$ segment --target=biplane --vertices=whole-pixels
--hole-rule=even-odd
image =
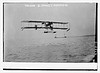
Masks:
[[[56,33],[57,32],[52,30],[56,29],[69,31],[71,29],[69,27],[65,27],[53,26],[55,25],[59,24],[57,25],[64,25],[62,26],[68,25],[69,22],[59,22],[45,21],[30,21],[26,20],[24,21],[20,21],[23,23],[29,23],[27,24],[32,23],[42,23],[40,24],[45,26],[38,26],[38,24],[34,24],[34,26],[26,26],[28,27],[24,26],[26,27],[21,27],[22,30],[27,29],[36,29],[34,30],[41,29],[46,29],[48,30],[43,32],[45,33],[48,33],[52,31],[54,32],[52,33]],[[48,31],[49,28],[51,31]]]

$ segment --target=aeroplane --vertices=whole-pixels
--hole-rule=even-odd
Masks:
[[[71,29],[68,27],[64,28],[66,27],[63,28],[59,27],[54,27],[53,25],[59,24],[64,25],[66,25],[70,22],[59,22],[47,21],[31,21],[25,20],[20,22],[25,23],[42,23],[40,24],[45,26],[44,27],[40,26],[42,27],[38,26],[38,24],[34,24],[34,27],[21,27],[22,31],[24,29],[36,29],[34,30],[41,29],[48,29],[46,30],[50,29],[51,31],[44,31],[44,33],[48,33],[52,31],[53,31],[53,33],[55,33],[57,32],[52,30],[55,29],[65,30],[69,31]]]

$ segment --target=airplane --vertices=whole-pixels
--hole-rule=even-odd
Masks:
[[[46,21],[31,21],[25,20],[20,22],[25,23],[42,23],[40,24],[44,25],[44,27],[40,27],[39,25],[39,27],[35,24],[35,26],[33,27],[21,27],[22,31],[24,29],[36,29],[34,30],[41,29],[49,29],[53,31],[53,29],[58,29],[65,30],[69,31],[71,29],[67,27],[68,28],[55,27],[53,27],[53,25],[58,24],[65,25],[69,23],[70,22],[58,22]],[[44,33],[49,33],[51,31],[44,31]],[[56,33],[56,31],[52,32],[55,33]]]

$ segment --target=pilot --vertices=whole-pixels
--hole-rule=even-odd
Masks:
[[[35,29],[37,30],[37,25],[35,25]]]

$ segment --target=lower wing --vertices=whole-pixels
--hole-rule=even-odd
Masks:
[[[21,29],[23,30],[24,29],[52,29],[49,27],[22,27]],[[54,29],[58,29],[65,30],[70,28],[60,28],[56,27],[58,28],[54,27],[52,28]]]

